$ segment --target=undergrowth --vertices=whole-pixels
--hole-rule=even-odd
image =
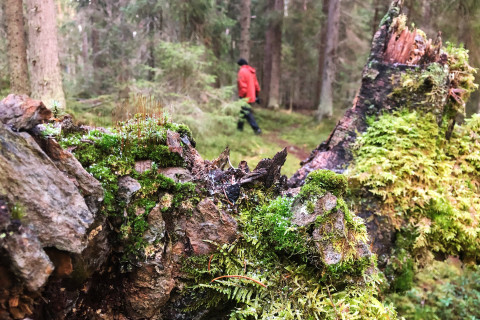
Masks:
[[[184,260],[184,271],[190,278],[192,285],[187,289],[187,294],[193,294],[195,303],[188,310],[205,309],[234,302],[235,306],[230,313],[230,319],[396,319],[393,307],[382,304],[376,297],[381,279],[374,266],[374,257],[370,256],[362,258],[348,252],[349,245],[342,242],[336,243],[335,229],[330,228],[333,237],[321,240],[334,244],[334,250],[346,250],[340,262],[328,265],[322,259],[323,244],[318,245],[311,236],[313,229],[335,224],[337,213],[345,217],[346,234],[351,234],[351,223],[362,224],[357,229],[358,237],[367,233],[363,222],[354,218],[340,197],[337,206],[333,211],[323,213],[324,223],[314,223],[302,227],[293,223],[295,204],[306,202],[300,195],[294,198],[282,197],[275,198],[267,192],[254,189],[246,193],[245,197],[239,201],[240,211],[238,220],[241,234],[236,242],[219,246],[217,252],[210,256],[197,256]],[[310,196],[319,198],[329,190],[339,190],[345,187],[345,179],[336,174],[323,170],[314,173],[304,188],[309,188],[313,184],[317,185],[318,193]],[[354,247],[359,244],[352,237],[351,241]],[[349,222],[348,214],[355,221]],[[342,235],[344,241],[349,238]]]
[[[391,294],[386,299],[391,302],[397,307],[398,313],[406,319],[419,320],[436,320],[441,319],[445,320],[464,319],[480,319],[480,310],[478,307],[480,304],[480,271],[477,266],[465,266],[457,259],[451,258],[443,262],[435,261],[415,276],[415,286],[406,292]]]

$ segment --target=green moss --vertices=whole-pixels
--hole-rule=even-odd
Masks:
[[[449,142],[444,136],[445,128],[438,126],[435,116],[431,113],[401,111],[391,114],[383,114],[357,141],[354,163],[349,169],[350,178],[357,190],[365,188],[378,197],[381,202],[379,215],[388,216],[396,227],[404,225],[415,227],[419,233],[412,248],[412,255],[416,262],[424,260],[430,255],[437,252],[452,255],[478,256],[480,229],[476,222],[480,211],[479,191],[474,182],[480,178],[478,171],[480,148],[477,142],[480,134],[480,117],[476,116],[455,130]]]
[[[389,290],[393,292],[403,292],[411,289],[414,283],[414,277],[416,268],[415,261],[411,253],[413,251],[413,247],[418,236],[418,233],[415,229],[407,228],[397,232],[394,250],[385,270],[385,274],[390,280],[390,286]]]
[[[26,214],[26,211],[23,205],[19,203],[15,203],[9,208],[10,214],[12,219],[17,220],[22,220],[23,216],[24,218]]]
[[[321,262],[319,249],[312,239],[312,228],[300,227],[292,223],[293,214],[292,206],[299,203],[296,198],[275,197],[271,190],[252,189],[245,192],[247,196],[239,201],[239,229],[241,233],[236,243],[219,246],[218,251],[211,256],[195,257],[184,261],[184,270],[192,282],[186,294],[193,295],[194,302],[188,310],[203,309],[228,304],[236,304],[230,315],[231,319],[334,319],[339,309],[344,319],[362,318],[366,319],[395,318],[395,313],[392,307],[386,306],[379,302],[375,296],[378,289],[377,284],[381,281],[376,272],[366,273],[367,268],[375,269],[375,256],[357,257],[356,247],[360,241],[366,241],[367,234],[362,220],[351,213],[342,198],[338,199],[336,208],[321,216],[322,224],[315,224],[315,228],[326,228],[321,240],[330,242],[343,257],[341,262],[335,265],[326,266]],[[346,180],[340,176],[327,172],[323,174],[314,174],[305,187],[315,185],[324,191],[304,193],[299,198],[307,194],[311,197],[302,200],[305,206],[314,206],[319,197],[329,190],[339,194],[345,192]],[[339,210],[338,214],[346,216],[345,229],[342,233],[331,227],[336,221],[336,215],[330,214]],[[224,278],[211,282],[213,278],[225,275],[244,276],[248,279]],[[264,287],[250,279],[260,281]]]
[[[326,273],[324,274],[324,278],[337,282],[346,282],[351,279],[355,277],[359,277],[363,275],[366,270],[370,267],[376,265],[376,260],[375,256],[370,256],[357,259],[349,259],[336,264],[326,266]]]
[[[142,236],[148,228],[147,217],[158,201],[161,192],[167,192],[174,195],[168,207],[161,207],[164,212],[180,207],[191,208],[199,201],[196,195],[196,185],[192,183],[177,183],[173,180],[158,173],[158,168],[165,167],[176,167],[185,165],[183,158],[177,153],[170,152],[166,142],[167,131],[171,130],[179,133],[181,137],[186,136],[190,141],[194,141],[190,131],[186,126],[168,122],[165,118],[153,116],[135,115],[132,119],[119,124],[115,129],[108,132],[92,130],[85,134],[74,134],[58,137],[60,144],[64,147],[74,147],[73,152],[88,172],[101,182],[105,192],[102,212],[110,217],[118,217],[122,219],[111,220],[122,222],[115,226],[119,232],[119,241],[123,243],[124,251],[122,259],[127,269],[139,258],[143,258],[145,248],[147,244]],[[140,183],[141,188],[134,196],[128,206],[117,197],[118,189],[118,178],[125,175],[129,175]],[[141,173],[134,170],[135,162],[140,160],[152,160],[151,169]]]
[[[480,277],[480,270],[477,266],[471,267],[462,265],[460,261],[454,258],[451,258],[446,261],[435,261],[429,266],[415,276],[415,286],[405,292],[391,294],[386,298],[395,304],[400,315],[407,319],[425,320],[444,319],[448,320],[459,319],[480,319],[480,310],[477,305],[480,305],[480,284],[478,280]]]
[[[414,109],[419,107],[423,110],[435,113],[437,115],[442,115],[446,104],[446,100],[448,93],[448,88],[447,84],[449,67],[445,67],[438,63],[432,63],[425,69],[418,67],[404,72],[400,77],[396,76],[392,76],[393,85],[394,87],[391,98],[408,107]]]
[[[346,177],[340,174],[337,174],[332,171],[328,170],[317,170],[310,173],[305,180],[305,184],[300,191],[300,195],[303,199],[307,199],[311,197],[320,196],[324,195],[326,191],[330,192],[338,197],[343,195],[347,188],[347,181]]]

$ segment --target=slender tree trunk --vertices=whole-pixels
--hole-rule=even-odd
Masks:
[[[148,72],[148,78],[149,82],[154,80],[155,72],[154,70],[155,66],[155,58],[154,54],[155,42],[155,20],[154,16],[151,16],[148,25],[148,38],[149,36],[148,45],[148,50],[149,52],[148,56],[147,63],[150,68]]]
[[[280,90],[281,68],[281,56],[282,34],[282,29],[284,9],[284,0],[269,0],[268,3],[267,13],[269,17],[269,21],[266,33],[266,41],[264,61],[264,83],[263,83],[265,102],[267,107],[271,108],[278,109],[280,104]]]
[[[54,0],[26,0],[28,16],[29,64],[32,97],[43,101],[46,105],[51,107],[55,101],[60,108],[65,108],[65,98],[62,85],[62,79],[60,67],[55,8]]]
[[[314,106],[318,106],[320,102],[320,96],[322,85],[323,73],[325,61],[325,51],[327,39],[327,29],[328,11],[330,0],[323,0],[322,10],[323,14],[323,20],[321,28],[320,38],[320,42],[318,47],[319,51],[318,70],[317,86],[316,86]]]
[[[250,34],[251,12],[251,0],[242,0],[240,4],[241,5],[240,12],[240,22],[241,30],[239,47],[240,53],[240,57],[246,59],[248,62],[250,58]]]
[[[327,32],[328,38],[326,42],[322,84],[321,88],[320,101],[318,108],[317,119],[320,120],[325,117],[330,118],[333,113],[333,84],[335,80],[336,64],[336,53],[338,44],[340,12],[340,6],[341,0],[330,0],[329,7],[327,27]]]
[[[10,74],[10,89],[12,93],[21,94],[30,94],[30,88],[28,76],[27,56],[26,45],[22,0],[5,0],[4,5],[4,11],[6,19],[6,27],[8,43],[8,48],[7,46]]]
[[[429,1],[423,1],[422,4],[422,21],[423,23],[422,28],[427,34],[431,34],[432,37],[434,32],[431,18],[432,14],[431,2]]]
[[[92,57],[92,61],[94,69],[97,69],[101,67],[100,50],[99,36],[99,32],[97,28],[98,18],[99,13],[98,12],[98,0],[91,0],[90,4],[92,11],[90,19],[91,25],[91,41]]]

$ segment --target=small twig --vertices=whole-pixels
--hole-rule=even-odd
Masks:
[[[208,271],[210,271],[211,263],[212,259],[214,255],[212,254],[209,259],[208,266]]]
[[[337,319],[340,319],[340,317],[337,310],[334,302],[329,289],[327,284],[326,288],[331,302],[335,312]]]
[[[229,199],[226,193],[225,188],[223,188],[223,191],[227,201],[230,205],[234,206],[234,205]]]
[[[250,280],[266,288],[268,287],[259,281],[252,278],[246,276],[236,275],[225,275],[213,279],[211,282],[213,282],[222,278],[240,278]]]

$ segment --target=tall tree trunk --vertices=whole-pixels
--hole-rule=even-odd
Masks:
[[[251,12],[251,0],[242,0],[240,4],[241,5],[240,12],[240,23],[241,29],[239,49],[240,51],[240,57],[246,59],[248,62],[250,58],[250,34]]]
[[[280,90],[281,68],[281,56],[282,34],[282,29],[284,9],[284,0],[269,0],[268,2],[267,13],[269,17],[269,21],[266,33],[266,40],[264,62],[264,81],[263,85],[265,102],[267,107],[271,108],[278,109],[280,104]]]
[[[320,102],[320,95],[322,86],[323,74],[325,59],[325,51],[327,39],[327,23],[329,6],[330,0],[323,0],[322,10],[323,14],[323,19],[321,27],[320,42],[318,47],[319,51],[318,68],[318,74],[314,105],[318,106]]]
[[[429,1],[423,1],[422,4],[422,14],[423,18],[422,21],[424,25],[422,27],[425,32],[431,36],[433,36],[433,31],[434,33],[433,26],[433,21],[431,20],[432,12],[431,2]]]
[[[335,80],[336,64],[336,53],[338,44],[340,12],[340,6],[341,0],[330,0],[329,6],[327,28],[327,33],[328,37],[326,42],[325,51],[325,57],[323,71],[323,75],[320,98],[320,102],[318,108],[317,119],[320,120],[325,117],[330,118],[333,113],[333,84]]]
[[[148,25],[148,56],[147,63],[150,69],[149,68],[148,75],[148,80],[150,81],[154,81],[155,71],[154,72],[155,64],[155,58],[154,54],[155,42],[155,17],[151,15]]]
[[[51,107],[55,100],[60,108],[65,108],[65,98],[62,86],[62,79],[60,67],[55,8],[54,0],[26,0],[28,16],[29,69],[31,77],[30,78],[32,93],[32,97],[43,101],[46,105]]]
[[[10,89],[12,93],[21,94],[30,94],[30,89],[28,75],[27,57],[25,31],[24,24],[22,0],[5,0],[4,5],[4,11],[6,18],[6,27],[8,43],[8,48],[7,46],[10,74]]]

